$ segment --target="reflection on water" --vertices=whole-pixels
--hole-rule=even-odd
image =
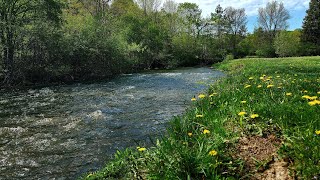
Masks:
[[[144,145],[150,143],[149,137],[153,137],[164,132],[166,123],[173,116],[182,114],[189,103],[192,96],[206,89],[205,84],[211,83],[224,74],[220,72],[211,70],[207,68],[190,68],[172,71],[154,71],[149,73],[124,75],[109,82],[88,85],[84,84],[36,89],[31,89],[26,92],[6,93],[0,95],[0,179],[73,179],[86,172],[101,168],[108,159],[116,150],[137,145]]]

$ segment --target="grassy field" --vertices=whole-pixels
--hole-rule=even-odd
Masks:
[[[298,57],[294,58],[260,59],[246,59],[226,61],[214,66],[229,75],[211,86],[208,92],[196,95],[192,100],[194,104],[184,116],[173,118],[167,136],[157,141],[155,146],[150,148],[139,147],[118,152],[113,161],[109,162],[104,169],[85,175],[83,179],[223,179],[294,179],[320,179],[320,57]]]

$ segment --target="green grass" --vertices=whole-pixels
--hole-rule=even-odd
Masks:
[[[301,97],[305,95],[314,96],[320,96],[320,57],[298,57],[294,58],[260,59],[246,59],[225,61],[214,66],[229,75],[211,86],[204,98],[197,98],[192,108],[182,117],[175,117],[172,121],[166,137],[157,141],[156,145],[143,151],[133,148],[117,153],[112,161],[107,164],[105,168],[99,171],[84,175],[83,179],[210,179],[236,179],[245,178],[248,174],[245,164],[241,159],[233,158],[237,151],[236,146],[240,137],[247,136],[265,136],[270,133],[282,140],[278,153],[279,157],[289,159],[291,163],[290,168],[298,179],[305,179],[320,178],[320,137],[315,131],[320,129],[320,104],[312,104],[310,100]],[[247,112],[245,116],[238,116],[239,112]],[[251,114],[259,114],[257,118],[250,118]],[[204,130],[209,130],[210,133],[204,134]],[[217,154],[209,154],[216,150]],[[196,117],[196,115],[203,115],[203,117]],[[269,89],[267,85],[273,85]],[[266,162],[257,162],[261,164]]]

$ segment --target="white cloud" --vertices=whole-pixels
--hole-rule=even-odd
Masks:
[[[208,16],[212,11],[213,13],[215,9],[218,4],[219,4],[224,8],[231,6],[235,8],[245,8],[247,16],[253,16],[257,15],[259,7],[265,7],[265,6],[270,0],[174,0],[178,3],[189,2],[198,4],[200,8],[201,8],[203,12],[203,16]],[[282,0],[286,8],[290,11],[303,10],[307,9],[310,1],[308,0],[285,0],[287,1]]]

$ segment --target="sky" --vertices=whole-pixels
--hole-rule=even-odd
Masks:
[[[178,3],[188,2],[195,3],[199,5],[200,9],[202,9],[202,16],[205,17],[209,16],[211,12],[213,12],[218,4],[219,4],[224,8],[231,6],[235,8],[245,8],[248,20],[247,27],[249,32],[253,32],[254,28],[258,26],[257,21],[257,16],[259,7],[265,7],[270,0],[174,0]],[[310,0],[285,0],[287,1],[282,1],[286,9],[288,10],[291,17],[288,22],[289,22],[289,30],[293,30],[302,27],[303,18],[304,18],[306,14],[306,10],[308,9]]]

